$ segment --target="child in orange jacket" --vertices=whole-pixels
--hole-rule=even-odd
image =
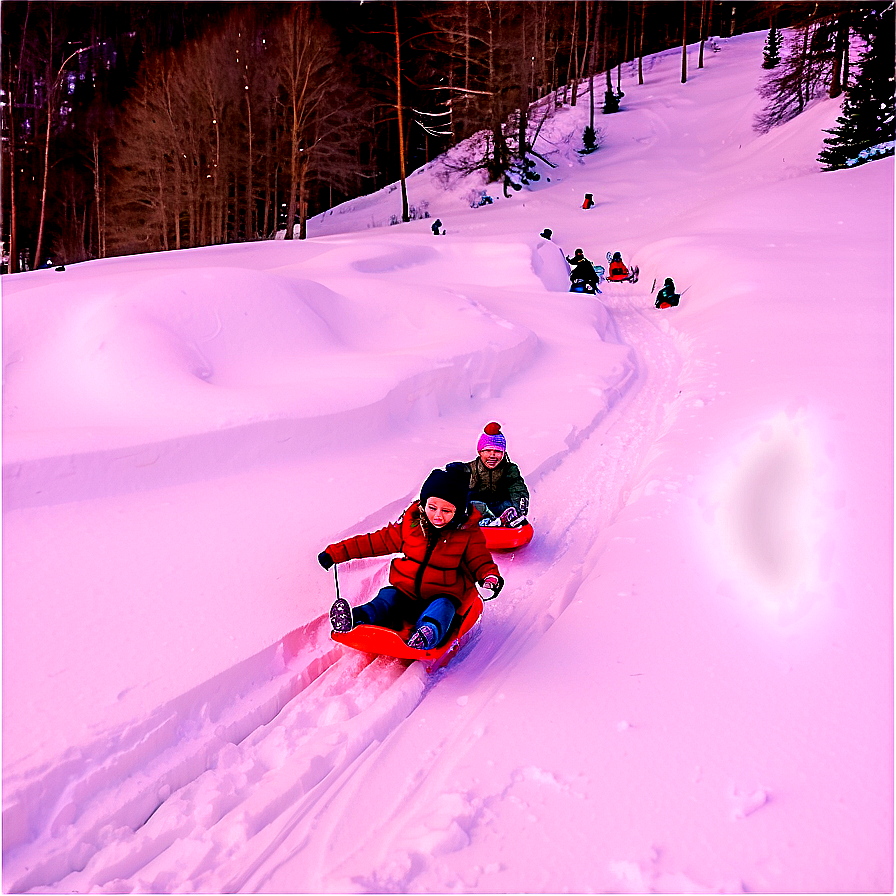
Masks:
[[[401,630],[408,621],[414,626],[407,645],[425,650],[438,646],[448,634],[455,616],[470,607],[474,581],[497,594],[503,586],[503,581],[488,549],[479,526],[479,510],[468,507],[469,473],[464,464],[449,464],[445,470],[433,470],[423,485],[419,500],[411,504],[398,521],[374,532],[357,536],[329,545],[317,558],[325,569],[351,559],[400,553],[390,566],[389,583],[370,601],[353,609],[344,598],[337,598],[329,613],[334,631],[344,632],[363,622]]]

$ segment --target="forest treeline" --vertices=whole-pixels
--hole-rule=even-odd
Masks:
[[[614,0],[436,2],[96,3],[3,1],[2,10],[2,238],[9,271],[115,255],[269,238],[285,227],[287,238],[304,238],[308,218],[340,202],[398,181],[396,220],[408,220],[415,212],[404,185],[406,174],[473,134],[478,137],[464,164],[485,169],[490,179],[515,188],[527,179],[539,116],[561,104],[590,103],[590,124],[582,136],[584,150],[598,146],[596,116],[624,110],[622,73],[644,84],[643,56],[676,46],[682,47],[682,81],[713,47],[713,39],[762,28],[792,29],[782,50],[780,76],[769,80],[768,127],[796,113],[821,89],[834,95],[849,85],[851,36],[864,32],[885,3]]]

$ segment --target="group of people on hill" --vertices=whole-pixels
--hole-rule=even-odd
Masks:
[[[599,291],[598,286],[605,273],[602,265],[595,266],[585,255],[581,248],[577,248],[572,256],[566,256],[567,261],[570,265],[570,280],[572,284],[580,283],[590,287],[590,291]],[[621,252],[608,253],[608,261],[609,269],[606,273],[606,279],[617,282],[635,279],[635,271],[627,266],[622,259]]]
[[[577,291],[600,293],[599,285],[605,273],[602,265],[595,266],[584,254],[583,248],[576,248],[572,256],[565,256],[570,266],[569,278],[573,288],[580,287]],[[622,259],[621,252],[608,254],[608,263],[609,269],[606,275],[607,280],[619,282],[628,281],[637,282],[637,267],[629,268]],[[655,307],[659,309],[677,306],[681,297],[676,291],[672,278],[667,277],[664,282],[655,299]],[[551,240],[553,234],[552,230],[546,228],[539,234],[543,239]],[[587,204],[591,194],[585,194]]]
[[[450,631],[456,615],[465,613],[474,597],[473,583],[497,595],[505,584],[488,548],[481,527],[523,525],[529,510],[529,493],[518,466],[510,460],[506,448],[506,438],[497,422],[486,424],[477,442],[477,457],[469,462],[454,462],[431,472],[421,487],[419,499],[411,503],[397,521],[373,532],[351,537],[327,546],[318,556],[319,565],[328,570],[335,564],[366,557],[400,554],[390,565],[389,582],[369,601],[353,608],[345,598],[337,597],[330,610],[332,630],[345,633],[360,624],[372,624],[400,631],[410,622],[412,630],[407,642],[411,648],[430,650],[442,643]]]

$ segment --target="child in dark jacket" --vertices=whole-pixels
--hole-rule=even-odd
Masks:
[[[584,256],[582,248],[577,248],[572,257],[566,256],[566,258],[571,267],[570,276],[570,282],[580,281],[589,285],[596,291],[600,280],[598,274],[592,262]]]
[[[664,285],[658,292],[655,301],[655,307],[659,308],[676,307],[679,303],[680,295],[675,292],[675,286],[672,278],[665,278]]]
[[[470,502],[481,514],[483,518],[480,525],[491,526],[518,526],[524,524],[528,512],[529,492],[517,465],[511,462],[506,452],[506,439],[497,422],[492,421],[485,426],[477,445],[478,457],[467,465],[470,470]]]
[[[487,547],[479,525],[480,513],[468,507],[469,477],[466,465],[458,463],[432,471],[422,487],[419,500],[411,504],[398,521],[374,532],[357,536],[329,545],[317,558],[325,569],[346,560],[400,553],[390,566],[389,583],[370,601],[353,609],[343,597],[335,601],[329,614],[334,631],[345,632],[362,623],[379,625],[399,631],[410,621],[414,629],[407,643],[413,648],[428,650],[439,645],[448,634],[456,614],[465,612],[472,602],[474,581],[497,594],[503,585],[503,581]]]

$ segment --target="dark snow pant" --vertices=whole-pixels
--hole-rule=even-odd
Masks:
[[[457,605],[452,597],[444,596],[436,597],[426,605],[421,613],[419,609],[421,602],[414,600],[394,586],[385,586],[368,602],[353,609],[353,616],[356,623],[368,623],[399,631],[403,628],[406,622],[411,622],[415,629],[425,622],[433,625],[437,634],[436,645],[440,644],[447,635],[456,614]]]
[[[597,274],[592,264],[587,264],[579,263],[573,267],[570,273],[570,282],[580,281],[590,285],[595,288],[598,286]]]

